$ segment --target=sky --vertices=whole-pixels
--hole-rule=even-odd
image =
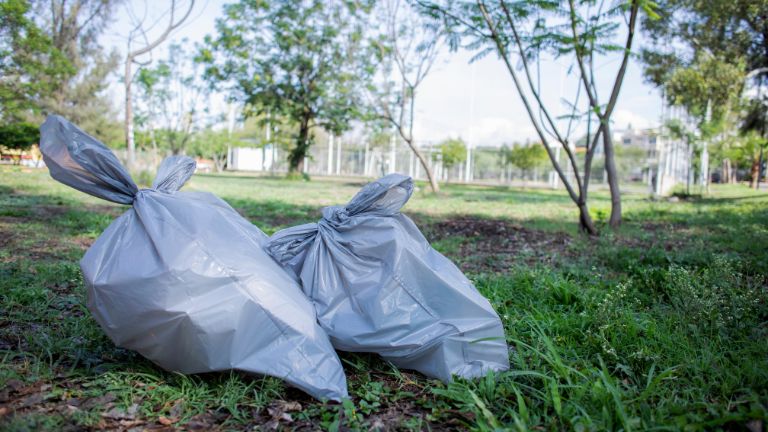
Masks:
[[[414,134],[418,142],[438,142],[447,138],[460,137],[472,146],[497,146],[507,143],[538,139],[503,61],[492,55],[470,64],[472,53],[467,51],[449,52],[446,48],[417,93]],[[631,59],[613,118],[613,130],[625,129],[630,123],[633,128],[645,128],[658,126],[661,109],[660,93],[643,81],[641,63],[636,59]],[[130,0],[120,7],[114,22],[105,33],[104,44],[125,55],[128,35],[132,27],[131,15],[145,18],[146,28],[157,22],[147,33],[150,39],[161,33],[167,22],[168,0]],[[221,16],[225,0],[198,0],[188,20],[151,54],[155,60],[164,58],[171,41],[188,40],[190,45],[201,41],[206,34],[215,34],[215,19]],[[541,61],[541,84],[543,100],[555,116],[566,113],[562,98],[572,99],[577,87],[576,77],[567,73],[569,65],[562,61],[544,57]],[[620,60],[619,55],[615,54],[608,58],[599,59],[596,63],[597,85],[604,99],[607,95]],[[109,90],[119,110],[123,92],[120,78],[116,76]],[[572,132],[574,139],[584,132],[583,125]],[[644,42],[640,36],[635,47],[640,48]],[[189,4],[182,1],[181,9]]]

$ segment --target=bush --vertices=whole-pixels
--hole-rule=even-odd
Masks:
[[[0,147],[3,147],[14,150],[27,150],[34,144],[39,143],[40,138],[39,127],[31,123],[21,122],[0,126]]]

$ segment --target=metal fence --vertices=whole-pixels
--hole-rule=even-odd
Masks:
[[[304,172],[310,176],[336,176],[373,178],[396,172],[406,174],[418,180],[427,180],[424,169],[416,156],[405,143],[394,140],[388,145],[373,146],[365,143],[337,138],[314,144],[310,149],[304,165]],[[470,151],[468,160],[448,167],[441,160],[439,148],[431,143],[423,143],[418,147],[439,182],[499,185],[510,184],[527,184],[541,187],[562,188],[562,183],[548,161],[536,168],[524,171],[504,161],[504,156],[499,148],[476,147]],[[676,185],[687,181],[690,175],[690,165],[688,161],[691,156],[681,143],[672,141],[664,143],[660,141],[659,150],[638,156],[637,152],[629,156],[617,153],[616,161],[621,183],[643,185],[650,192],[666,194]],[[260,148],[231,148],[227,158],[226,170],[281,174],[288,173],[287,150],[268,145]],[[136,171],[154,172],[164,155],[155,155],[150,152],[138,151],[136,157]],[[591,187],[599,188],[606,184],[606,178],[602,154],[597,154],[592,163]],[[564,169],[569,181],[573,182],[574,174],[563,152],[558,152],[560,164]],[[211,161],[199,159],[197,164],[200,170],[210,172],[216,170]],[[574,148],[578,156],[578,171],[583,175],[583,153]],[[126,150],[119,150],[115,152],[122,161],[126,159]]]
[[[398,171],[419,180],[427,180],[425,171],[415,154],[405,143],[393,140],[389,145],[375,146],[336,138],[325,142],[316,143],[310,150],[304,165],[304,172],[311,176],[377,177]],[[449,167],[442,162],[439,148],[431,143],[423,143],[419,147],[434,175],[442,182],[493,184],[529,183],[559,187],[561,182],[548,161],[533,169],[524,171],[504,161],[504,156],[499,148],[472,148],[466,160]],[[234,148],[229,151],[228,170],[284,173],[288,171],[287,154],[285,150],[268,145],[263,148]],[[622,183],[651,183],[655,177],[657,159],[654,155],[632,156],[619,156],[616,157]],[[596,155],[593,161],[591,183],[597,185],[604,184],[606,180],[602,155]],[[574,174],[563,152],[559,152],[559,162],[565,169],[566,174],[572,182]],[[583,157],[579,157],[578,169],[583,176]]]

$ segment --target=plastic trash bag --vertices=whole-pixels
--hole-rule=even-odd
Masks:
[[[106,200],[132,206],[109,226],[87,251],[80,263],[87,289],[89,310],[115,344],[136,351],[166,370],[193,373],[234,369],[279,377],[317,398],[341,399],[347,396],[346,379],[340,362],[324,331],[318,326],[312,305],[304,296],[296,280],[263,251],[267,236],[243,218],[227,204],[210,193],[194,192],[177,192],[195,171],[195,162],[189,157],[174,156],[164,159],[152,188],[139,190],[113,153],[101,143],[61,117],[50,115],[41,128],[41,150],[53,178],[76,189]]]
[[[501,322],[490,304],[452,262],[433,249],[412,221],[399,211],[412,195],[413,185],[411,178],[398,174],[391,174],[367,185],[344,207],[336,206],[324,208],[320,222],[293,227],[277,232],[271,238],[266,250],[301,279],[304,291],[314,302],[320,324],[328,333],[335,348],[346,351],[378,353],[399,367],[415,370],[448,383],[453,375],[469,378],[484,375],[490,370],[508,370],[508,351]]]

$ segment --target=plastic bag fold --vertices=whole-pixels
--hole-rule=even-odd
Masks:
[[[508,351],[501,321],[491,305],[452,262],[432,248],[412,220],[399,211],[413,193],[412,178],[399,174],[391,174],[365,186],[346,206],[325,207],[320,222],[293,227],[274,233],[266,248],[273,257],[300,278],[304,292],[314,303],[320,324],[328,333],[334,346],[345,351],[378,353],[399,367],[413,369],[448,383],[454,375],[466,378],[482,376],[488,372],[508,369]]]
[[[313,307],[303,294],[294,278],[273,261],[263,248],[268,237],[223,201],[208,192],[177,192],[194,173],[196,163],[188,157],[172,156],[162,162],[152,188],[139,190],[113,153],[101,143],[61,117],[51,115],[41,127],[41,151],[52,176],[57,180],[83,192],[131,207],[114,221],[86,252],[80,263],[87,290],[89,310],[108,336],[119,346],[134,350],[166,370],[184,373],[196,373],[234,369],[277,377],[315,397],[339,400],[347,396],[346,379],[340,362],[324,331],[317,324]]]

